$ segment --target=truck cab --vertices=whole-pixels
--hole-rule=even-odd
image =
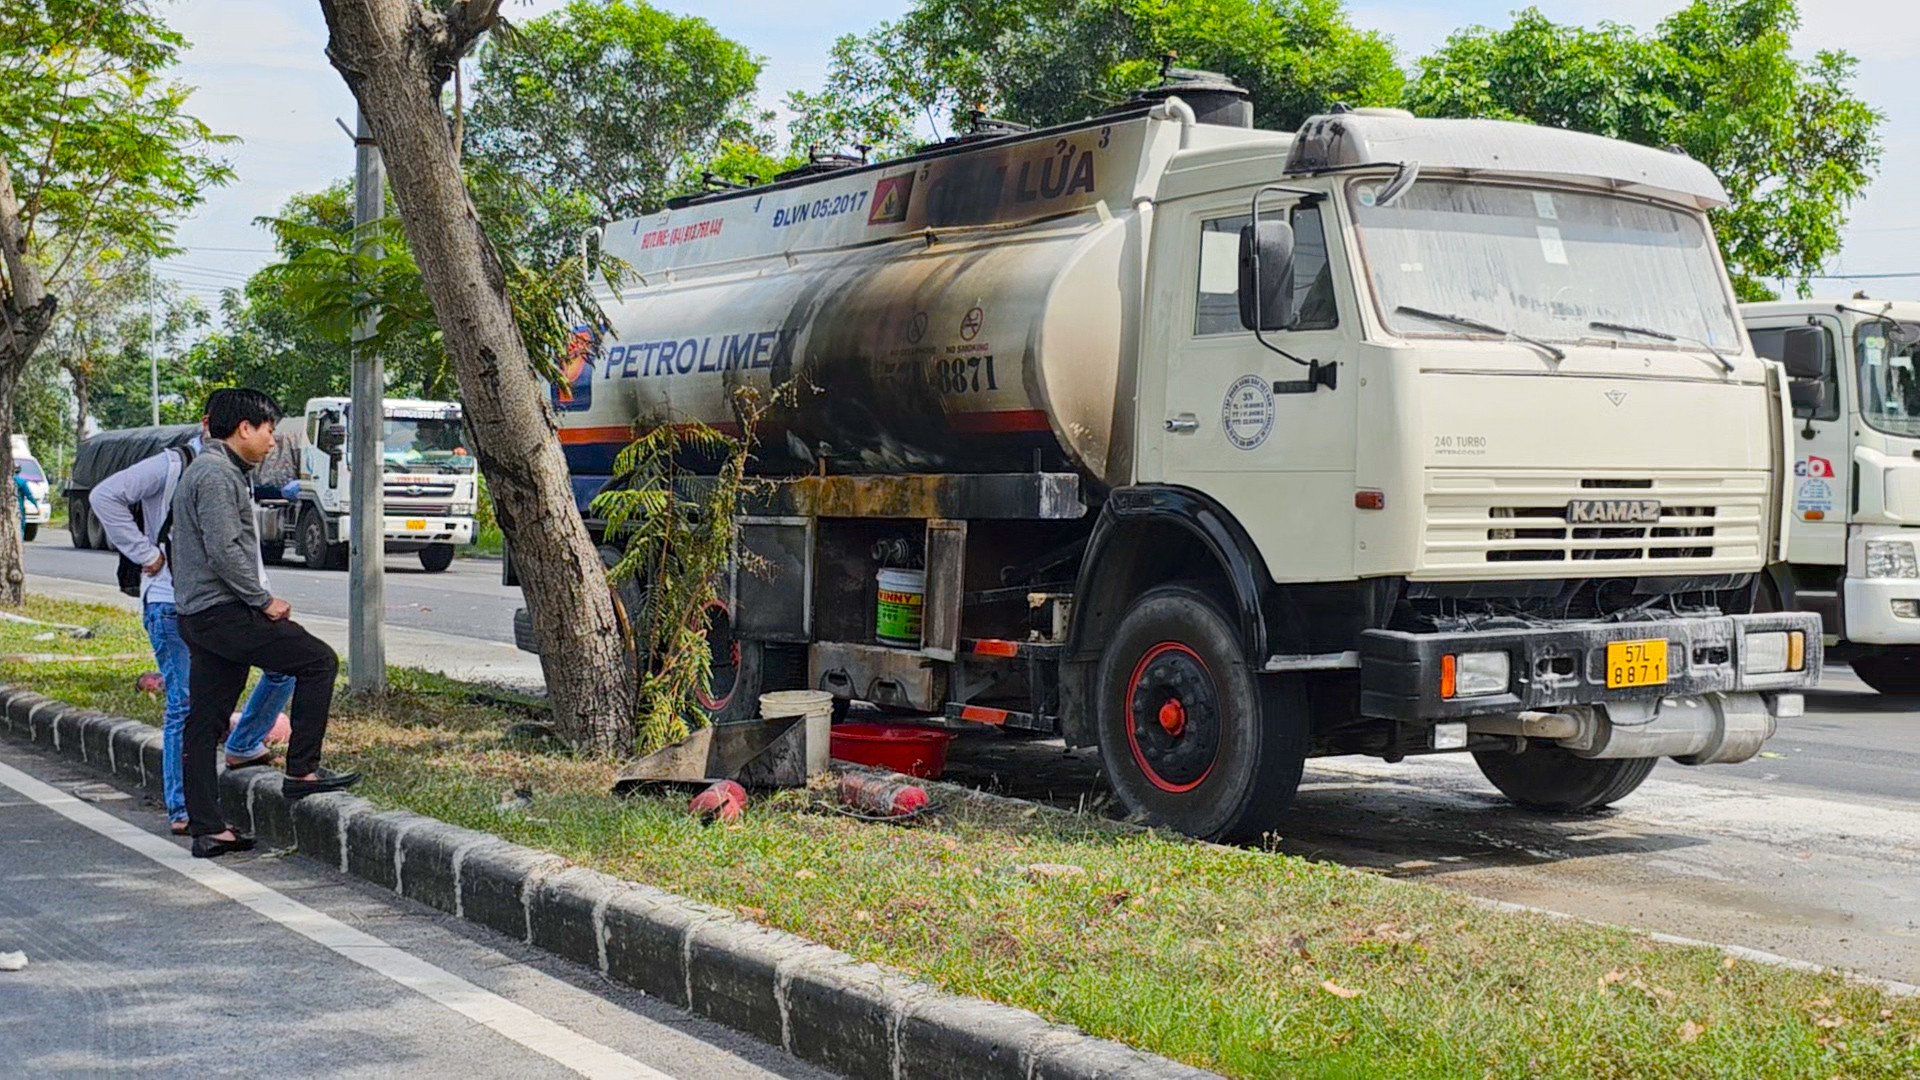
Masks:
[[[473,541],[478,476],[458,403],[388,398],[384,404],[382,457],[385,549],[388,553],[417,553],[425,570],[436,572],[450,567],[456,546]],[[260,509],[263,556],[277,562],[291,545],[310,567],[324,569],[346,565],[350,519],[352,401],[343,397],[311,398],[285,444],[262,465],[260,479],[280,491],[281,498],[264,497]]]
[[[26,483],[27,492],[22,527],[24,541],[34,540],[40,527],[48,523],[51,517],[51,504],[48,478],[40,462],[33,456],[26,436],[15,433],[11,438],[12,472]]]
[[[1787,558],[1769,571],[1772,597],[1784,609],[1819,613],[1833,658],[1850,661],[1861,679],[1886,694],[1920,694],[1920,450],[1920,302],[1850,299],[1773,302],[1743,305],[1742,316],[1756,352],[1784,362],[1795,379],[1795,417]]]

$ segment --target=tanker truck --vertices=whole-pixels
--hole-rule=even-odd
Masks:
[[[759,692],[805,686],[904,713],[1097,747],[1110,786],[1137,819],[1205,838],[1248,839],[1277,826],[1310,756],[1469,753],[1500,792],[1527,807],[1580,811],[1627,796],[1663,756],[1694,766],[1747,760],[1802,703],[1823,657],[1816,619],[1755,609],[1756,578],[1780,548],[1789,408],[1783,373],[1749,348],[1705,212],[1727,201],[1713,174],[1687,156],[1551,128],[1353,108],[1314,117],[1293,134],[1253,129],[1246,93],[1218,78],[1189,78],[1082,122],[1034,131],[996,123],[895,161],[823,160],[759,186],[680,198],[659,214],[607,224],[599,245],[630,272],[554,387],[560,437],[583,508],[615,478],[614,458],[636,428],[695,419],[735,432],[734,392],[792,387],[758,422],[754,469],[777,480],[738,523],[743,557],[709,636],[715,679],[702,703],[716,722],[753,717]],[[520,611],[516,638],[532,648],[533,615]]]

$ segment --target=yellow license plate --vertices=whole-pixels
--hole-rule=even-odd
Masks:
[[[426,521],[422,519],[407,519],[404,523],[406,529],[416,531],[424,530],[426,527]],[[1663,647],[1665,643],[1661,643]]]
[[[1662,684],[1668,682],[1668,642],[1664,640],[1639,640],[1608,643],[1606,659],[1606,684],[1608,688],[1618,688]]]

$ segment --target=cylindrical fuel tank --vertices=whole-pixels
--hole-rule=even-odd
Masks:
[[[1112,482],[1130,432],[1131,388],[1121,384],[1132,367],[1144,242],[1131,195],[1142,183],[1153,122],[1141,117],[1059,138],[1012,143],[891,170],[883,167],[709,206],[697,203],[650,222],[610,225],[607,251],[632,260],[637,276],[603,302],[610,323],[597,356],[575,357],[557,405],[575,473],[602,472],[633,426],[699,420],[725,429],[735,423],[734,389],[786,390],[759,429],[758,467],[773,472],[869,472],[1024,471],[1073,467],[1097,484]],[[680,246],[707,248],[708,256],[669,257]]]

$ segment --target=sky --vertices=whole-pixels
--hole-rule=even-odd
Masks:
[[[218,131],[239,135],[244,142],[228,149],[238,179],[215,192],[178,231],[185,253],[166,262],[168,275],[214,308],[221,288],[236,285],[273,257],[268,236],[252,220],[276,212],[291,195],[323,186],[352,172],[352,144],[334,120],[352,125],[355,103],[324,55],[326,34],[318,3],[311,0],[181,0],[167,9],[167,18],[193,45],[174,75],[197,90],[188,109]],[[1883,157],[1877,180],[1851,211],[1842,252],[1825,269],[1834,274],[1915,273],[1909,278],[1816,280],[1816,295],[1849,295],[1862,288],[1875,298],[1920,299],[1920,100],[1911,71],[1920,59],[1920,5],[1910,0],[1802,0],[1803,25],[1794,45],[1799,53],[1843,48],[1860,60],[1855,92],[1886,114]],[[759,94],[765,107],[777,108],[789,90],[817,90],[826,73],[828,50],[836,37],[865,30],[908,9],[907,0],[729,0],[723,4],[654,0],[657,7],[700,16],[765,59]],[[1509,24],[1517,0],[1453,0],[1447,3],[1348,2],[1353,24],[1388,34],[1408,66],[1461,26]],[[1673,0],[1539,0],[1534,4],[1555,21],[1588,25],[1604,19],[1647,30],[1682,3]],[[508,0],[504,10],[510,19],[525,19],[562,6],[562,0]]]

